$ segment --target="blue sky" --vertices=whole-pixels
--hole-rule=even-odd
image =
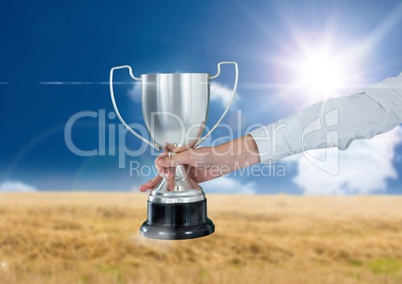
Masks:
[[[197,72],[215,74],[217,62],[231,60],[238,62],[240,75],[237,100],[224,122],[233,126],[235,135],[244,135],[248,126],[258,123],[268,124],[325,98],[322,91],[303,85],[297,85],[298,71],[311,63],[307,60],[324,49],[345,70],[344,85],[334,91],[333,96],[348,95],[387,77],[398,75],[402,70],[402,13],[399,1],[354,1],[87,1],[4,1],[0,3],[0,119],[2,126],[0,145],[0,184],[21,183],[19,188],[43,190],[134,190],[147,178],[136,175],[130,177],[129,162],[133,161],[151,168],[155,157],[150,148],[140,156],[126,157],[126,168],[119,168],[119,158],[123,150],[119,148],[120,137],[108,126],[119,127],[117,119],[107,116],[113,111],[107,82],[110,68],[119,65],[131,65],[136,75],[159,72]],[[374,193],[398,194],[402,192],[402,148],[399,129],[371,143],[366,141],[340,154],[340,175],[336,177],[323,173],[313,192],[308,180],[315,176],[314,165],[309,165],[297,158],[275,164],[286,169],[285,176],[255,177],[236,174],[203,185],[207,192],[248,193]],[[127,72],[123,70],[116,73],[116,81],[127,83],[116,86],[117,101],[121,112],[127,121],[143,124],[140,102],[133,95],[134,86]],[[223,68],[212,96],[208,126],[212,126],[224,110],[225,92],[233,86],[233,70],[228,66]],[[73,143],[82,149],[105,151],[105,155],[81,157],[71,152],[65,143],[64,134],[66,123],[73,115],[83,111],[93,112],[97,117],[85,117],[76,122],[72,131]],[[106,114],[105,149],[99,149],[99,114]],[[123,144],[132,150],[140,148],[141,142],[127,133]],[[367,159],[361,149],[377,153],[378,159]],[[328,183],[339,185],[331,192],[321,191]],[[372,176],[371,187],[358,182]],[[224,129],[218,129],[213,138],[226,135]],[[241,110],[241,130],[236,124]],[[363,167],[362,171],[353,171],[358,167]]]

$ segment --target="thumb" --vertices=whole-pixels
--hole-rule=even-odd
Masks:
[[[144,192],[151,189],[152,190],[161,180],[163,178],[158,175],[144,184],[140,186],[140,191],[143,192]]]

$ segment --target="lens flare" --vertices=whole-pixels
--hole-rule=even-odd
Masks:
[[[324,35],[313,40],[306,37],[302,37],[288,49],[286,54],[281,57],[281,69],[283,74],[286,74],[286,81],[288,85],[282,91],[283,94],[294,100],[298,107],[305,107],[312,104],[329,98],[348,95],[361,89],[362,85],[361,59],[356,53],[354,49],[349,47],[348,43],[333,39],[328,35]]]
[[[302,56],[298,61],[294,62],[295,80],[296,85],[302,89],[306,89],[309,90],[310,94],[316,96],[328,96],[333,95],[342,88],[344,88],[347,81],[350,76],[347,69],[342,67],[346,65],[342,60],[342,59],[333,54],[328,53],[330,52],[320,50],[320,51]]]

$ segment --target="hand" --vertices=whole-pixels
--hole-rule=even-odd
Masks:
[[[194,181],[198,183],[214,179],[238,169],[250,166],[260,161],[257,145],[250,134],[245,136],[214,147],[206,147],[186,150],[171,156],[167,153],[171,150],[165,146],[165,151],[156,158],[155,164],[160,174],[144,184],[139,188],[143,192],[152,189],[161,181],[163,175],[172,186],[174,182],[174,170],[177,165],[184,165],[187,173]]]
[[[217,162],[212,158],[216,157],[211,153],[213,148],[209,147],[192,149],[181,152],[169,157],[169,153],[168,149],[157,157],[155,161],[155,165],[160,174],[141,186],[140,189],[143,192],[147,190],[152,189],[161,181],[163,177],[167,179],[168,183],[172,183],[174,180],[174,170],[177,165],[184,165],[187,174],[197,183],[213,179],[222,175],[224,173],[222,172],[210,170],[211,166],[216,165]]]

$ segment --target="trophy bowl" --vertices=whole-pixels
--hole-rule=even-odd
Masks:
[[[127,65],[112,68],[110,72],[110,90],[112,102],[117,116],[126,128],[133,134],[149,145],[158,150],[164,149],[172,155],[191,148],[195,148],[211,134],[225,116],[233,100],[237,85],[238,77],[238,68],[236,62],[219,62],[217,74],[213,77],[206,73],[178,73],[142,74],[140,78],[133,75],[131,67]],[[160,183],[151,191],[148,197],[148,210],[147,219],[140,228],[141,235],[151,238],[168,240],[187,239],[205,236],[213,233],[215,229],[213,222],[207,217],[207,204],[205,194],[201,187],[187,175],[187,166],[179,165],[174,168],[175,173],[173,180],[162,179]],[[140,80],[142,84],[142,96],[141,103],[144,120],[153,142],[148,141],[133,130],[122,118],[115,103],[113,88],[113,73],[115,69],[128,68],[131,76],[134,80]],[[235,83],[229,103],[219,120],[203,138],[200,137],[204,130],[209,112],[210,92],[210,80],[219,77],[221,64],[233,64],[235,68]]]

